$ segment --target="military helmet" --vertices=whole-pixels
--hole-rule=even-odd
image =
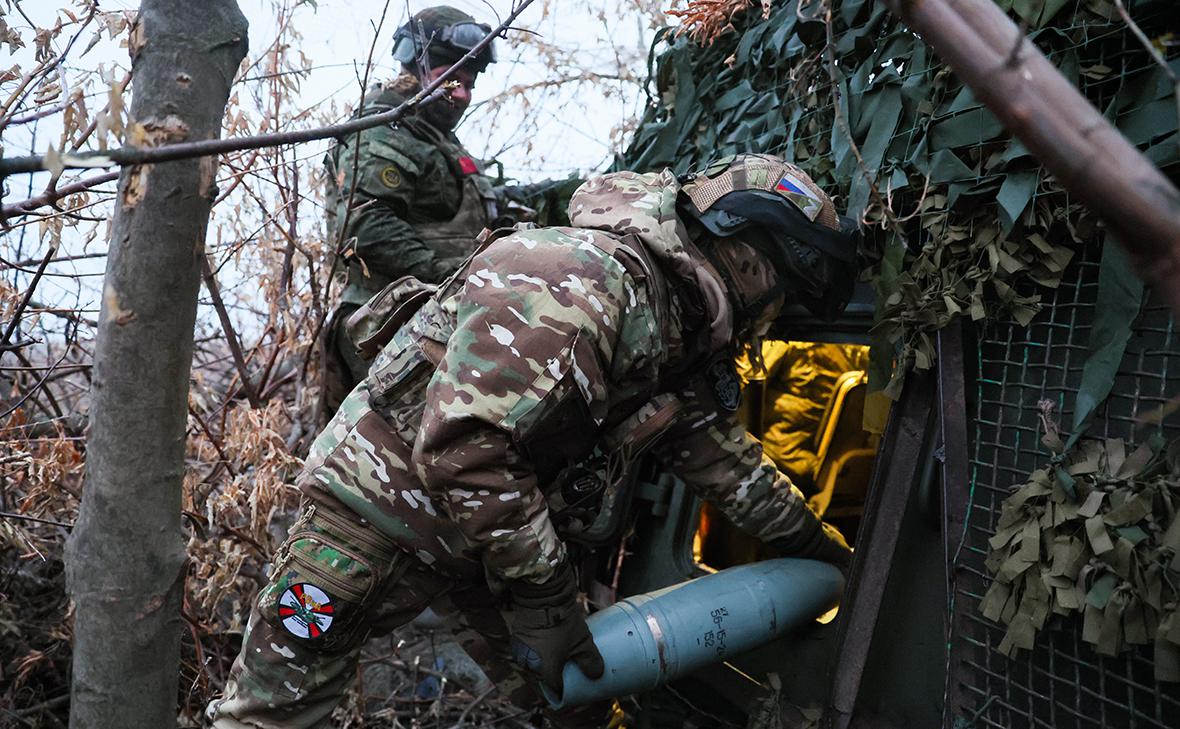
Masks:
[[[715,246],[701,246],[725,277],[738,306],[738,315],[756,316],[781,295],[806,307],[812,314],[829,321],[840,315],[851,297],[857,273],[859,234],[854,223],[838,215],[830,198],[801,169],[769,154],[741,154],[721,159],[700,171],[684,178],[679,209],[683,217],[698,221],[709,233],[724,240]],[[758,264],[742,265],[736,259],[747,245],[770,262],[776,275],[772,284]],[[733,236],[744,245],[736,246],[723,242]]]
[[[428,68],[453,65],[493,30],[489,25],[477,22],[472,16],[456,8],[444,5],[431,7],[418,12],[394,33],[393,58],[408,66],[412,66],[422,60]],[[470,68],[479,73],[496,60],[493,42],[487,46],[471,63]]]

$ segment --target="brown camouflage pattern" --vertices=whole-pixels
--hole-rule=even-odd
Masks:
[[[314,444],[298,484],[314,499],[338,503],[368,530],[381,534],[397,552],[384,566],[370,568],[382,588],[355,587],[359,609],[371,631],[405,619],[445,591],[475,591],[494,604],[488,585],[505,580],[546,581],[566,556],[546,494],[560,470],[586,457],[597,445],[623,461],[631,456],[609,435],[642,411],[633,429],[659,410],[667,414],[666,428],[650,451],[743,529],[768,541],[816,531],[818,522],[788,478],[779,473],[731,412],[721,408],[704,380],[669,373],[702,369],[712,351],[700,351],[700,342],[730,344],[728,329],[682,339],[690,300],[705,303],[704,327],[726,327],[716,296],[704,289],[720,285],[714,270],[704,265],[675,216],[676,178],[668,171],[658,175],[614,174],[589,181],[571,199],[571,217],[581,228],[523,229],[493,240],[428,300],[379,353],[366,380],[355,388]],[[327,706],[356,658],[353,636],[334,653],[302,649],[292,659],[276,634],[266,597],[301,563],[280,557],[271,586],[264,590],[221,717],[266,713],[262,704],[275,703],[274,717],[303,702]],[[344,583],[355,564],[338,560],[329,566]],[[287,680],[305,695],[279,691]],[[663,399],[643,410],[662,389]]]
[[[802,169],[773,155],[746,153],[722,157],[697,174],[682,188],[699,212],[704,212],[723,196],[736,190],[759,190],[776,194],[791,202],[813,222],[817,222],[839,231],[838,215],[831,199]]]
[[[498,601],[481,580],[456,581],[405,556],[384,534],[358,520],[349,507],[328,499],[307,503],[288,540],[272,560],[271,577],[254,604],[243,639],[243,649],[232,667],[224,696],[209,705],[206,716],[217,729],[269,728],[306,729],[327,725],[330,714],[354,680],[361,647],[369,637],[382,635],[411,620],[429,605],[453,620],[456,639],[480,664],[499,692],[520,707],[537,706],[540,697],[531,681],[517,670],[508,650],[509,632]],[[289,586],[307,581],[324,589],[330,595],[336,617],[319,640],[300,638],[283,628],[276,606],[277,599]]]
[[[546,580],[565,554],[544,494],[559,469],[587,456],[611,425],[623,421],[655,394],[652,384],[689,354],[680,338],[675,301],[663,311],[654,304],[673,280],[692,286],[700,281],[702,267],[674,212],[677,183],[670,171],[659,174],[618,173],[590,180],[571,199],[571,219],[596,229],[560,228],[522,230],[494,241],[436,294],[378,355],[367,381],[357,388],[315,444],[300,484],[332,493],[424,563],[453,575],[475,575],[485,570],[496,579]],[[695,384],[674,394],[683,400],[682,412],[654,449],[677,474],[749,532],[770,539],[787,535],[802,520],[813,519],[788,479],[780,475],[732,414],[719,409],[708,389]],[[666,270],[678,271],[674,280],[645,267],[627,244],[640,246]]]

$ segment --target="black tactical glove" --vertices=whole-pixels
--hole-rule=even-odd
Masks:
[[[851,564],[852,552],[841,533],[834,527],[815,518],[805,520],[801,525],[799,531],[791,535],[772,540],[767,544],[784,556],[819,560],[836,566],[847,580]]]
[[[567,661],[573,660],[588,678],[597,679],[603,675],[604,663],[588,629],[584,610],[577,600],[578,591],[573,571],[567,563],[562,563],[550,579],[540,584],[517,581],[508,584],[512,599],[511,646],[514,659],[523,668],[536,675],[548,686],[560,695],[563,689],[562,672]]]

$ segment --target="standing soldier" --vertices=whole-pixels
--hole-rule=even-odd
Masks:
[[[855,278],[856,237],[842,231],[832,201],[800,170],[770,155],[745,155],[721,161],[697,175],[614,173],[590,180],[570,200],[571,228],[519,228],[484,236],[479,251],[389,337],[367,374],[316,441],[298,483],[306,495],[305,507],[256,602],[224,698],[209,707],[216,728],[321,726],[352,680],[362,643],[407,621],[444,594],[499,652],[524,667],[526,677],[560,690],[562,666],[572,659],[593,679],[604,667],[586,624],[577,577],[563,541],[584,522],[567,512],[585,512],[648,452],[740,527],[786,555],[815,558],[846,568],[850,553],[841,536],[821,523],[735,417],[740,393],[733,361],[737,351],[757,343],[786,301],[797,301],[829,319],[844,309]],[[550,718],[559,726],[603,725],[608,706]],[[606,461],[598,485],[588,483],[586,463]],[[523,704],[532,685],[511,695]]]
[[[326,324],[323,342],[324,392],[321,402],[322,416],[330,417],[356,383],[365,376],[368,366],[347,336],[344,325],[349,315],[390,282],[407,275],[435,285],[451,274],[472,251],[476,235],[496,217],[496,199],[491,183],[452,132],[468,105],[477,75],[496,59],[492,45],[450,77],[459,84],[447,96],[408,115],[395,124],[384,125],[342,138],[325,159],[329,182],[327,212],[329,240],[339,247],[339,266],[348,277],[339,304]],[[402,65],[402,73],[392,81],[370,89],[358,114],[362,116],[388,111],[404,102],[454,64],[489,33],[491,29],[455,7],[439,6],[420,11],[396,32],[393,55]]]

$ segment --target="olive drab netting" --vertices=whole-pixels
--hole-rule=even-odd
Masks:
[[[658,35],[650,56],[649,105],[631,145],[616,162],[621,169],[691,171],[722,155],[746,151],[778,153],[803,169],[867,230],[870,278],[877,294],[871,370],[872,385],[896,397],[908,371],[935,366],[934,332],[959,317],[972,321],[975,334],[968,394],[970,498],[966,536],[954,553],[958,583],[947,608],[957,619],[955,679],[963,685],[956,726],[1173,726],[1180,713],[1180,556],[1180,406],[1180,337],[1169,309],[1131,274],[1095,217],[1074,200],[926,46],[880,4],[861,0],[749,2],[733,1],[724,16],[693,24],[692,1],[681,15],[693,32]],[[1175,181],[1180,175],[1177,80],[1180,75],[1180,17],[1173,2],[1123,2],[1131,27],[1111,0],[998,0],[1057,69],[1137,147]]]
[[[765,18],[754,8],[733,18],[734,29],[705,47],[674,31],[663,31],[653,47],[650,104],[633,141],[618,161],[618,168],[646,171],[669,165],[682,174],[718,157],[747,150],[776,153],[800,166],[852,216],[868,222],[877,260],[872,271],[880,310],[873,382],[896,393],[909,366],[926,369],[934,363],[933,332],[961,313],[977,320],[1009,313],[1025,324],[1039,311],[1044,290],[1056,286],[1077,245],[1100,235],[1096,220],[1069,197],[1062,188],[945,67],[923,41],[912,34],[880,4],[862,0],[800,2],[778,0]],[[1111,1],[1019,0],[1000,2],[1028,26],[1031,41],[1159,166],[1173,169],[1180,160],[1172,69],[1165,69],[1131,37]],[[1129,3],[1142,28],[1175,62],[1180,47],[1169,43],[1170,3]],[[906,366],[891,369],[894,351]]]

